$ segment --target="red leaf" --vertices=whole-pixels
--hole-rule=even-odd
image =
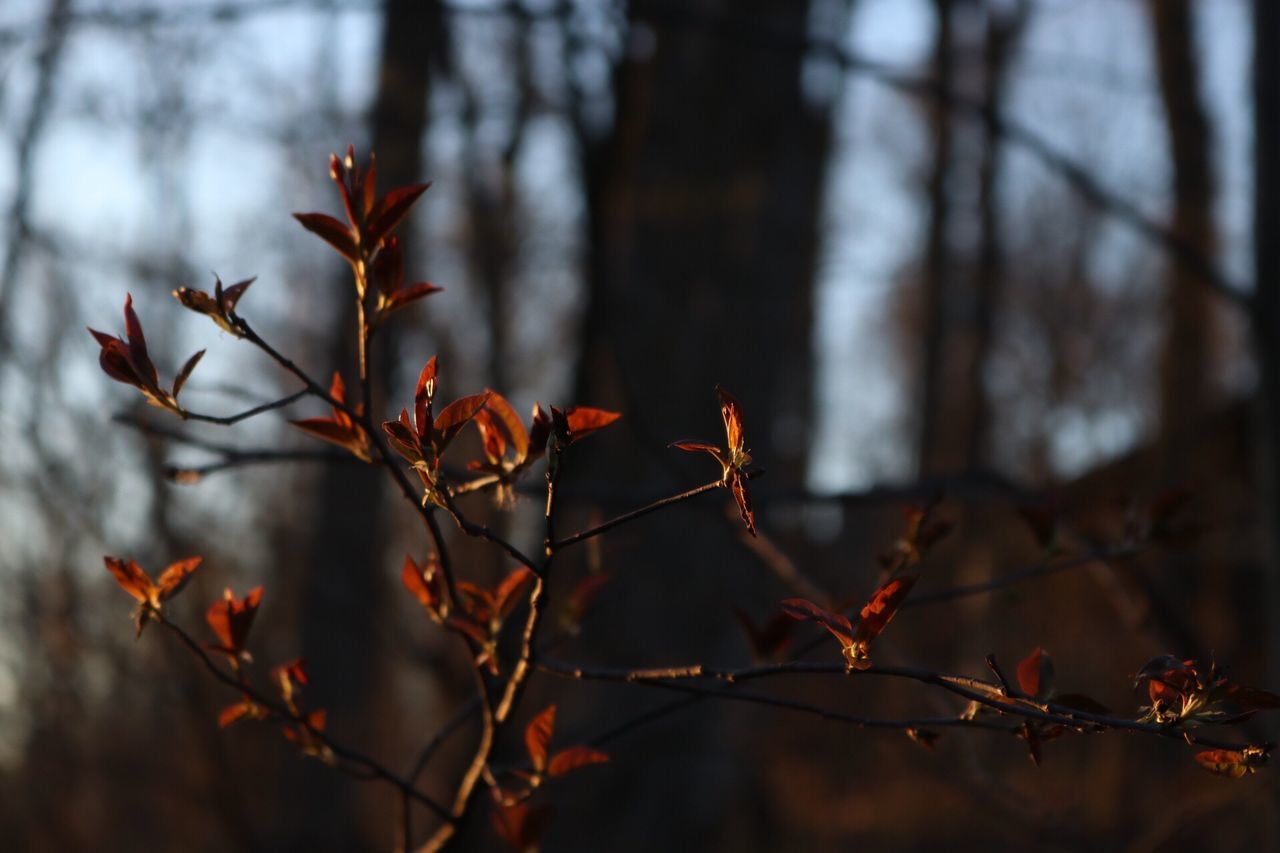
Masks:
[[[754,519],[754,514],[745,476],[736,468],[729,473],[729,485],[740,512],[741,517],[748,531],[753,537],[757,536]]]
[[[679,440],[669,444],[668,447],[684,450],[690,452],[708,452],[715,456],[718,460],[722,458],[721,452],[718,446],[708,442],[697,440]]]
[[[419,282],[397,291],[389,298],[383,308],[384,312],[389,313],[400,309],[425,296],[443,291],[443,287],[424,282]]]
[[[511,804],[496,803],[490,815],[496,833],[511,849],[520,853],[536,849],[550,819],[551,809],[546,805],[531,808],[525,801]]]
[[[1043,701],[1049,697],[1053,690],[1054,666],[1051,657],[1043,648],[1037,647],[1017,665],[1016,673],[1018,682],[1023,693],[1032,698]]]
[[[440,437],[436,452],[442,452],[463,427],[486,404],[489,394],[485,393],[467,396],[454,401],[447,406],[435,420],[434,428]]]
[[[529,569],[523,566],[514,570],[498,585],[493,594],[493,607],[498,620],[504,619],[514,607],[524,586],[533,580],[535,574]]]
[[[548,749],[555,725],[556,705],[552,704],[542,711],[527,725],[524,736],[527,750],[535,772],[541,773],[546,770]]]
[[[577,746],[560,751],[553,756],[547,766],[547,774],[551,777],[557,777],[562,776],[578,768],[594,764],[605,763],[609,761],[609,756],[603,752],[584,746]]]
[[[223,598],[213,603],[206,612],[206,620],[221,644],[215,649],[234,657],[243,655],[245,642],[260,603],[263,587],[259,586],[251,590],[243,599],[236,599],[229,587],[225,590]]]
[[[504,440],[511,444],[515,451],[517,465],[527,458],[530,449],[529,436],[518,414],[506,399],[499,393],[490,389],[485,389],[488,396],[484,407],[485,411],[493,416],[492,421],[494,425],[501,427]]]
[[[419,566],[410,556],[406,555],[402,570],[402,581],[404,585],[425,608],[434,614],[440,601],[440,596],[436,586],[436,573],[438,569],[438,558],[433,554],[423,566]]]
[[[244,700],[223,708],[218,717],[218,727],[224,728],[245,717],[256,718],[259,714],[258,706],[250,701]]]
[[[794,619],[802,621],[815,621],[822,625],[839,640],[844,648],[853,643],[853,631],[850,621],[843,615],[829,611],[805,599],[799,598],[785,599],[781,604],[782,612]]]
[[[189,358],[176,377],[172,389],[172,395],[176,400],[191,373],[205,353],[205,350],[201,349]]]
[[[620,413],[589,407],[574,406],[568,409],[565,413],[570,432],[570,443],[575,442],[586,436],[615,422],[621,417]]]
[[[879,635],[894,617],[901,604],[918,579],[919,575],[904,575],[888,581],[875,591],[861,611],[858,629],[858,639],[869,641]]]
[[[177,594],[185,585],[194,571],[198,568],[202,561],[202,557],[198,556],[173,563],[162,572],[157,580],[158,597],[160,601],[166,600]]]
[[[308,230],[327,242],[354,265],[360,254],[350,229],[334,218],[323,213],[295,213],[294,217]]]
[[[158,376],[156,370],[149,357],[143,332],[140,322],[132,306],[131,294],[127,294],[124,310],[130,359],[136,371],[145,379],[150,381],[151,385],[158,386]]]
[[[420,196],[427,190],[430,184],[415,184],[392,190],[376,202],[365,224],[364,240],[367,245],[372,246],[384,239],[397,226]]]
[[[144,570],[134,560],[124,560],[104,555],[104,562],[108,571],[114,576],[120,586],[129,594],[140,602],[146,602],[150,600],[155,586]]]

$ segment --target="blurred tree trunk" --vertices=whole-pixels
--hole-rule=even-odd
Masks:
[[[1147,0],[1154,36],[1155,58],[1163,105],[1172,173],[1172,230],[1207,257],[1214,257],[1217,240],[1213,217],[1215,194],[1209,121],[1200,91],[1200,61],[1195,42],[1195,22],[1189,0]],[[1172,261],[1168,265],[1165,316],[1165,336],[1160,369],[1160,432],[1165,480],[1180,478],[1209,406],[1213,364],[1212,333],[1216,297],[1200,285],[1194,272]]]
[[[1012,11],[1006,12],[993,8],[986,9],[988,17],[983,45],[984,99],[990,105],[983,131],[982,159],[979,168],[980,237],[973,285],[972,344],[969,356],[967,390],[970,401],[965,458],[970,470],[988,465],[991,445],[992,406],[984,375],[994,345],[996,316],[999,309],[1005,276],[1004,255],[1001,234],[999,190],[1004,151],[996,117],[1003,113],[1002,107],[1008,85],[1010,64],[1026,20],[1026,7],[1020,4]]]
[[[1256,0],[1253,4],[1254,42],[1253,70],[1255,135],[1254,142],[1255,193],[1254,206],[1255,294],[1252,317],[1255,348],[1259,364],[1261,411],[1258,446],[1262,488],[1261,510],[1264,529],[1269,531],[1267,546],[1269,625],[1268,648],[1269,682],[1280,685],[1280,448],[1276,439],[1280,434],[1280,242],[1276,238],[1280,233],[1280,162],[1276,161],[1280,146],[1280,50],[1280,6],[1271,0]]]
[[[384,611],[384,591],[389,570],[383,559],[384,518],[392,496],[381,473],[371,467],[332,465],[321,473],[309,524],[301,591],[300,626],[303,653],[314,673],[307,701],[329,710],[329,724],[354,743],[371,744],[379,739],[379,714],[375,714],[379,677],[378,625]],[[439,3],[414,0],[386,0],[376,97],[370,114],[371,148],[377,155],[377,178],[380,191],[421,180],[421,150],[426,124],[432,66],[443,56],[443,18]],[[315,762],[305,762],[287,780],[288,845],[296,849],[355,850],[368,848],[371,833],[363,821],[359,786]],[[354,289],[344,280],[340,310],[336,313],[331,360],[347,379],[352,398],[357,399],[354,362],[356,325]],[[375,411],[383,398],[393,346],[393,326],[387,325],[375,337],[370,373]],[[410,227],[399,232],[409,268],[414,264]],[[390,825],[377,828],[379,838],[389,838]],[[368,151],[356,152],[362,160]]]
[[[620,427],[580,447],[568,467],[647,490],[684,488],[719,476],[718,465],[665,448],[674,439],[694,435],[725,441],[714,388],[719,383],[741,400],[752,454],[769,475],[754,485],[758,492],[804,485],[812,408],[812,299],[832,111],[840,87],[837,69],[832,91],[805,91],[801,84],[810,4],[788,0],[704,1],[674,4],[641,0],[629,4],[629,51],[615,72],[613,128],[605,140],[583,152],[589,213],[589,291],[575,401],[622,410]],[[728,523],[727,496],[717,494],[626,536],[627,551],[608,560],[618,597],[628,605],[611,613],[611,630],[592,645],[598,654],[653,661],[674,653],[742,654],[729,609],[761,591],[761,573],[735,541],[742,522]],[[604,801],[637,803],[620,826],[616,807],[593,812],[633,849],[707,849],[730,833],[721,808],[734,791],[701,775],[712,770],[703,762],[673,764],[661,758],[625,777],[616,777],[596,794]],[[639,733],[634,747],[666,757],[725,748],[715,711]],[[765,532],[777,534],[776,519],[763,518]]]
[[[954,299],[950,278],[951,262],[948,240],[951,205],[949,182],[952,163],[952,117],[946,103],[930,103],[928,115],[933,142],[932,169],[928,183],[928,221],[923,274],[924,282],[923,327],[920,340],[922,364],[917,454],[917,467],[920,474],[932,474],[957,465],[955,442],[943,438],[955,433],[942,429],[948,406],[946,358],[952,323],[950,304]],[[934,0],[935,28],[931,75],[939,86],[953,86],[953,0]]]

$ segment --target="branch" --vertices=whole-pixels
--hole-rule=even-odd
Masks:
[[[447,823],[453,820],[452,815],[431,797],[417,790],[412,783],[400,777],[370,757],[341,745],[323,731],[312,726],[305,717],[296,714],[220,668],[201,645],[179,626],[157,611],[152,611],[152,617],[172,632],[218,681],[249,697],[255,703],[267,709],[272,715],[305,727],[310,734],[338,757],[363,769],[357,778],[378,779],[397,787],[402,795],[421,803]]]
[[[1051,702],[1042,703],[1005,697],[999,684],[964,676],[948,675],[917,668],[874,665],[865,670],[848,672],[843,663],[805,662],[801,661],[739,669],[718,669],[697,665],[659,669],[618,669],[599,667],[586,667],[542,659],[537,667],[544,672],[569,679],[659,685],[685,679],[709,679],[732,684],[764,678],[801,674],[837,675],[850,677],[875,676],[909,680],[936,687],[1001,713],[1036,721],[1061,725],[1083,732],[1113,729],[1170,738],[1209,748],[1239,750],[1250,745],[1199,736],[1186,729],[1088,712]],[[713,691],[703,695],[719,699],[719,692]]]
[[[304,388],[283,398],[260,405],[231,416],[213,416],[184,410],[182,416],[186,419],[228,426],[250,418],[262,413],[287,406],[309,394],[310,388]]]

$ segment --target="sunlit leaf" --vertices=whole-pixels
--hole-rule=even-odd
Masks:
[[[609,756],[605,753],[586,746],[576,746],[557,752],[549,761],[546,769],[548,776],[555,777],[562,776],[580,767],[609,762]]]
[[[532,719],[526,727],[524,735],[526,748],[535,771],[540,773],[546,771],[549,744],[554,730],[556,713],[556,705],[552,704],[545,709]]]

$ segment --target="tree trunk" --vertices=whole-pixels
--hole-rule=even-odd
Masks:
[[[1164,109],[1171,164],[1173,197],[1172,230],[1207,257],[1214,256],[1216,243],[1213,210],[1215,192],[1209,124],[1200,91],[1200,61],[1195,47],[1193,11],[1188,0],[1148,0],[1155,42],[1156,65]],[[1166,297],[1166,330],[1160,369],[1160,431],[1165,479],[1179,478],[1208,409],[1212,374],[1212,319],[1216,300],[1184,265],[1169,263]]]
[[[812,409],[812,298],[833,95],[810,97],[800,87],[809,4],[779,0],[729,3],[715,0],[675,4],[641,1],[629,4],[631,50],[615,74],[615,125],[602,146],[585,151],[590,238],[590,301],[586,312],[576,402],[622,410],[620,427],[576,449],[569,466],[645,492],[686,487],[720,476],[715,462],[666,449],[669,441],[694,435],[724,443],[715,388],[718,383],[738,397],[743,406],[748,444],[767,477],[753,484],[758,491],[804,484]],[[727,494],[718,493],[628,534],[626,551],[610,558],[616,599],[626,601],[594,648],[599,654],[657,660],[682,648],[717,655],[741,648],[729,615],[731,604],[749,605],[763,575],[747,560],[730,560],[742,523],[727,524]],[[616,809],[605,808],[611,837],[631,839],[625,849],[705,848],[728,832],[717,797],[733,797],[732,787],[699,778],[707,766],[655,762],[598,792],[602,800],[637,804],[619,826]],[[714,724],[715,711],[640,733],[632,748],[676,755],[684,748],[704,752],[729,736]],[[759,518],[766,532],[777,534],[776,518]],[[647,638],[642,652],[635,649],[635,637]]]
[[[370,744],[379,739],[379,715],[375,713],[380,674],[377,629],[384,612],[384,592],[389,571],[382,546],[390,493],[383,474],[371,467],[331,465],[320,474],[304,557],[300,610],[301,649],[314,675],[306,697],[309,705],[328,709],[330,726],[355,743]],[[385,6],[377,94],[371,112],[371,148],[376,155],[379,191],[422,180],[420,149],[426,127],[431,65],[442,57],[443,25],[440,5],[416,0],[388,0]],[[371,847],[359,785],[313,761],[286,775],[290,847],[314,850],[357,850]],[[333,363],[345,374],[352,399],[358,400],[354,362],[356,326],[354,287],[346,279],[335,321]],[[394,326],[381,327],[372,347],[370,376],[375,410],[385,395]],[[412,269],[411,228],[400,232],[408,266]],[[376,828],[380,843],[388,839],[391,823]]]

